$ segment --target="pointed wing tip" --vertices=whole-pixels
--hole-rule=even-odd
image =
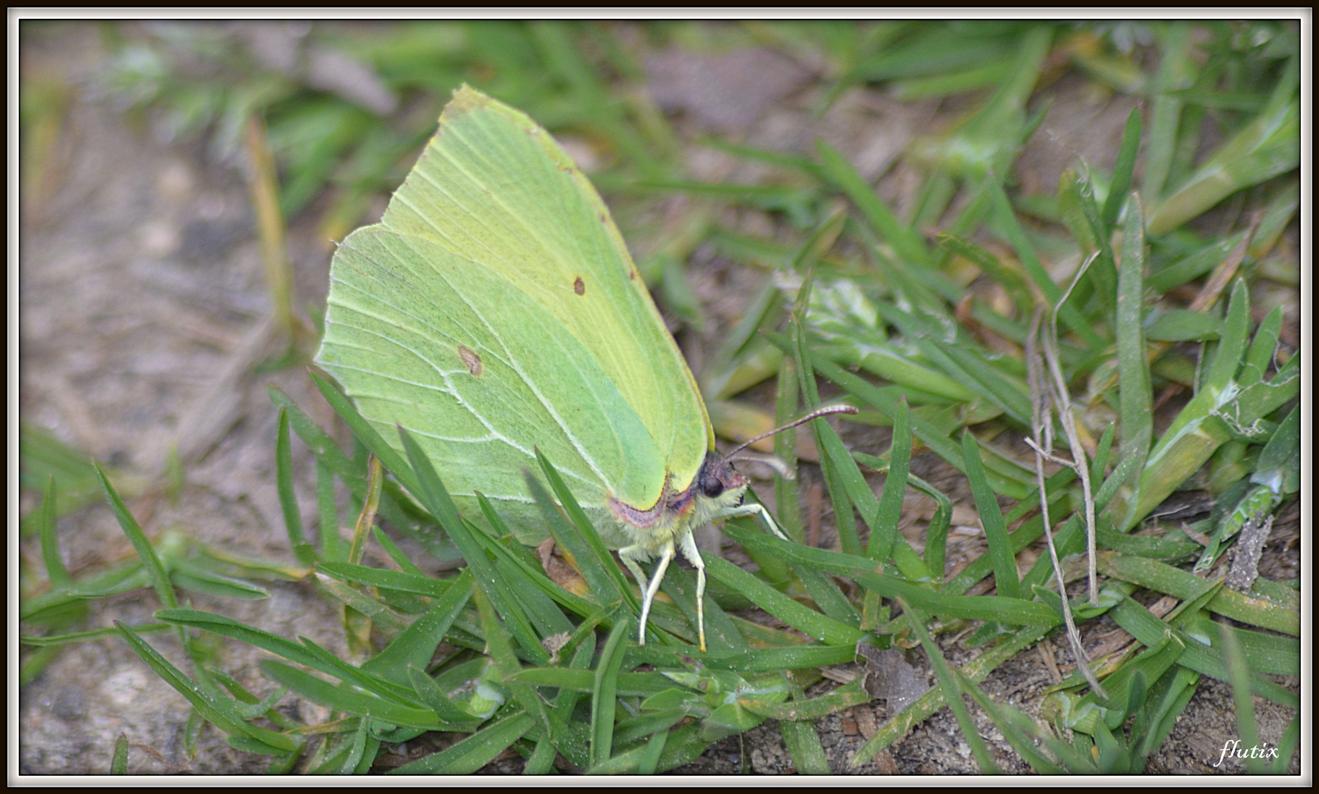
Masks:
[[[495,99],[463,82],[454,91],[452,97],[442,110],[439,120],[442,126],[445,121],[454,117],[473,110],[494,106],[499,104]]]
[[[434,137],[439,137],[443,132],[447,124],[456,122],[464,115],[476,110],[496,111],[514,120],[529,131],[540,130],[539,126],[524,113],[465,83],[461,83],[455,90],[451,98],[442,110],[439,120],[439,126]]]
[[[446,110],[451,107],[458,106],[465,106],[489,102],[491,98],[482,92],[463,82],[454,90],[450,103],[446,106]]]

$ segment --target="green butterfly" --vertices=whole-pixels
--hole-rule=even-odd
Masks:
[[[437,132],[391,201],[380,223],[358,229],[344,240],[333,257],[325,334],[315,360],[337,379],[360,411],[393,446],[402,447],[395,427],[404,426],[416,437],[460,506],[474,507],[478,490],[495,505],[521,543],[534,544],[547,537],[525,478],[538,448],[559,471],[609,547],[615,549],[644,592],[639,638],[644,645],[647,615],[669,562],[679,552],[696,567],[699,647],[705,651],[703,612],[704,567],[692,535],[693,528],[717,519],[758,513],[773,532],[783,535],[762,505],[742,503],[748,480],[715,450],[713,429],[695,380],[666,328],[604,204],[585,176],[545,131],[524,114],[464,86],[443,110]],[[656,557],[659,563],[648,581],[640,564]]]

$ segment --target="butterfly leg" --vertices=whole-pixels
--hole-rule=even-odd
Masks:
[[[645,633],[649,612],[654,599],[669,563],[673,559],[675,552],[674,544],[670,541],[661,550],[656,568],[648,585],[645,590],[640,618],[639,641],[640,646],[645,644]]]
[[[706,652],[703,612],[703,598],[706,581],[705,567],[695,542],[693,532],[687,532],[682,538],[680,550],[685,558],[695,567],[697,575],[696,602],[698,625],[699,648],[701,652]]]
[[[620,558],[638,584],[638,592],[644,596],[648,582],[640,563],[649,561],[650,555],[642,545],[631,545],[618,550],[618,554]]]
[[[774,535],[783,540],[789,540],[764,507],[758,503],[738,505],[722,510],[713,517],[717,519],[755,515],[759,515]]]

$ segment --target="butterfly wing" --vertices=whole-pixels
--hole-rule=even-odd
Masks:
[[[529,523],[533,514],[523,472],[535,469],[533,448],[538,446],[563,474],[583,506],[603,518],[608,497],[647,508],[659,498],[667,473],[676,488],[691,483],[713,439],[697,386],[645,288],[600,197],[551,137],[524,115],[465,87],[445,108],[438,131],[377,225],[358,230],[342,243],[333,260],[325,337],[317,359],[356,401],[363,415],[394,441],[396,423],[416,433],[456,497],[480,491],[498,502],[511,523]]]

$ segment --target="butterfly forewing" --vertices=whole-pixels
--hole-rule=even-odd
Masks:
[[[357,401],[360,411],[392,439],[396,423],[416,432],[455,496],[480,491],[503,502],[514,522],[530,505],[523,471],[536,468],[532,450],[538,446],[563,474],[581,503],[601,518],[610,495],[638,508],[653,505],[669,472],[676,488],[690,484],[713,441],[696,383],[662,322],[598,194],[549,136],[524,115],[464,87],[446,108],[438,130],[379,223],[352,234],[334,257],[325,339],[317,359]]]

